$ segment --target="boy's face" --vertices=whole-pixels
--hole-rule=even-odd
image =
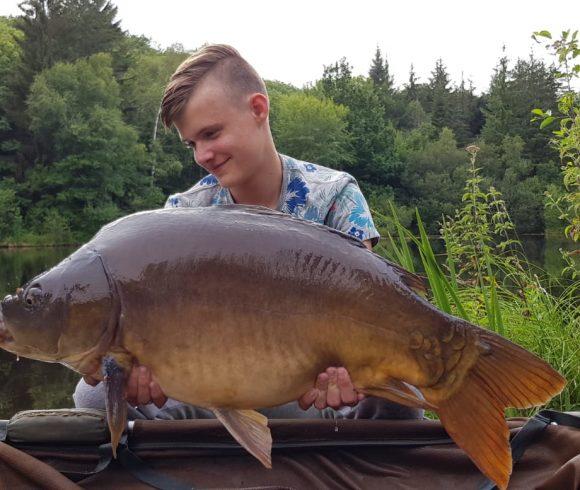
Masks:
[[[245,97],[236,97],[227,91],[224,85],[210,77],[202,82],[191,96],[175,124],[183,142],[193,148],[195,161],[207,171],[215,176],[223,187],[234,188],[244,184],[260,171],[261,156],[266,144],[264,125],[268,124],[267,98],[265,100],[265,115],[252,101],[256,98],[249,95]]]

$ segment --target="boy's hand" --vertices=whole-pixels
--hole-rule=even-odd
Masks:
[[[305,394],[298,400],[299,406],[305,411],[313,405],[318,409],[321,410],[327,407],[337,409],[343,406],[353,406],[363,399],[364,395],[356,392],[349,375],[347,371],[344,367],[330,367],[325,372],[318,375],[315,386]]]
[[[127,382],[126,399],[131,406],[146,405],[153,402],[160,409],[165,403],[167,399],[160,386],[152,376],[150,370],[144,366],[133,366]],[[83,376],[83,378],[86,383],[94,387],[101,381],[89,375]]]
[[[142,405],[146,405],[153,402],[159,409],[166,403],[167,399],[160,386],[156,381],[147,367],[143,366],[134,366],[129,376],[127,383],[126,399],[128,403],[134,406]]]

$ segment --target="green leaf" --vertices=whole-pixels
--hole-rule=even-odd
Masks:
[[[544,111],[541,109],[536,108],[531,111],[533,114],[540,115],[540,116],[544,115]]]
[[[546,127],[552,123],[555,119],[555,117],[551,116],[550,116],[543,120],[540,126],[540,129],[542,129]]]
[[[552,39],[551,33],[550,32],[546,30],[542,30],[542,31],[535,32],[534,34],[538,36],[544,37],[550,39]]]

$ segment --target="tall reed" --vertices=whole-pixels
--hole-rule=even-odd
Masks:
[[[401,224],[395,207],[391,204],[389,217],[374,211],[375,220],[381,228],[386,228],[387,243],[379,248],[379,252],[391,260],[414,272],[425,275],[430,289],[429,299],[440,309],[492,330],[535,353],[547,361],[567,379],[568,383],[564,391],[546,406],[563,411],[580,410],[580,280],[564,288],[556,278],[549,278],[540,270],[535,269],[528,263],[500,193],[492,188],[486,192],[481,189],[481,179],[475,166],[477,148],[470,148],[470,174],[463,197],[464,205],[453,218],[445,217],[442,221],[441,232],[445,247],[443,257],[436,256],[420,216],[416,212],[417,235]],[[521,411],[510,410],[507,415],[530,414],[535,410]]]

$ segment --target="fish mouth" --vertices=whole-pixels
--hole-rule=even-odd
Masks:
[[[2,310],[0,308],[0,345],[4,346],[6,344],[12,343],[14,342],[14,338],[7,328],[4,321]]]
[[[32,346],[20,344],[16,339],[7,326],[3,316],[2,308],[0,306],[0,348],[17,355],[22,355],[22,356],[43,361],[50,362],[54,361],[54,357],[41,351],[41,350]]]

